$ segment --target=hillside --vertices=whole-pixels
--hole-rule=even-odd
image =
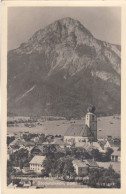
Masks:
[[[25,43],[23,43],[16,49],[8,52],[8,83],[7,87],[8,95],[8,114],[12,113],[18,115],[47,115],[79,117],[84,115],[89,104],[95,104],[98,113],[109,114],[120,113],[121,85],[121,57],[120,59],[121,51],[121,46],[112,44],[95,39],[93,36],[80,22],[70,18],[63,18],[63,19],[56,21],[45,28],[38,31]]]

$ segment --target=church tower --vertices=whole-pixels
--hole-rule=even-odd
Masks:
[[[89,128],[91,132],[94,137],[94,141],[97,141],[97,117],[95,113],[94,114],[95,110],[95,107],[91,105],[88,107],[88,112],[85,117],[85,126],[86,124]]]

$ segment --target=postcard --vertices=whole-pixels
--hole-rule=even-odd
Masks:
[[[125,85],[126,81],[126,67],[125,63],[126,41],[126,3],[122,2],[92,1],[93,2],[71,1],[58,2],[52,1],[2,1],[2,56],[1,70],[2,102],[2,133],[2,155],[1,159],[2,163],[2,193],[41,193],[42,191],[46,193],[73,192],[77,193],[88,192],[97,192],[124,193],[126,187],[125,180],[125,174],[126,170],[125,163],[126,159],[125,144],[126,133],[125,124],[126,106],[125,97],[126,89]]]

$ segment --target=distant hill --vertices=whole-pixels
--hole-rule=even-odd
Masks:
[[[22,115],[26,116],[31,115],[48,115],[78,117],[82,116],[86,113],[88,104],[94,104],[96,107],[97,113],[110,114],[120,113],[121,85],[121,78],[120,74],[121,70],[121,46],[112,44],[98,40],[78,21],[71,18],[65,18],[60,20],[56,21],[45,28],[38,31],[25,43],[23,43],[16,49],[8,52],[8,83],[7,87],[8,95],[8,113],[18,115]]]

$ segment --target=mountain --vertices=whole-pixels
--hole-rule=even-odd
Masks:
[[[94,104],[96,107],[97,113],[109,114],[120,113],[121,89],[121,46],[112,44],[98,40],[78,21],[71,18],[64,18],[59,20],[36,32],[27,42],[23,43],[18,48],[8,52],[8,78],[7,91],[8,93],[7,98],[8,114],[13,113],[19,115],[50,115],[72,117],[78,117],[82,116],[86,113],[88,104]]]

